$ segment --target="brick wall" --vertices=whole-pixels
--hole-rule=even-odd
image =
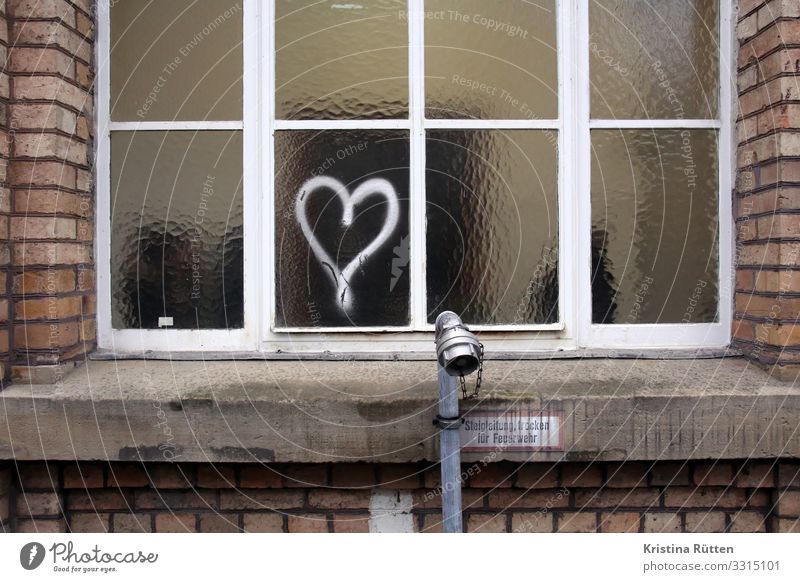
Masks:
[[[9,52],[8,39],[9,27],[6,12],[6,0],[0,0],[0,54],[2,60],[0,71],[0,132],[3,141],[0,147],[0,384],[4,381],[9,370],[7,365],[10,346],[10,331],[11,325],[9,315],[10,251],[7,243],[8,239],[8,232],[9,214],[11,206],[11,196],[8,184],[8,168],[11,149],[11,136],[8,119],[10,88],[10,80],[6,67]]]
[[[740,42],[738,59],[739,115],[737,126],[738,147],[737,158],[738,173],[736,202],[737,228],[736,321],[734,325],[735,344],[753,359],[774,369],[780,375],[795,376],[800,362],[800,328],[796,325],[800,311],[800,154],[800,24],[800,4],[795,0],[740,0],[737,33]]]
[[[4,8],[3,37],[8,39],[7,71],[0,89],[0,98],[6,98],[5,116],[10,130],[8,144],[8,166],[0,209],[0,233],[6,248],[0,287],[10,299],[8,307],[11,330],[0,326],[0,354],[5,346],[12,373],[17,379],[54,382],[67,366],[95,347],[95,304],[92,247],[93,234],[92,161],[93,108],[92,85],[93,37],[92,2],[88,0],[6,0],[0,4]],[[0,302],[0,317],[5,311]]]
[[[4,463],[0,463],[0,532],[5,533],[10,531],[11,503],[11,497],[12,472],[9,464]]]
[[[14,501],[15,531],[132,532],[144,531],[177,532],[367,532],[372,520],[386,518],[387,504],[377,501],[389,499],[390,513],[400,517],[387,526],[387,530],[404,523],[407,531],[437,532],[441,530],[441,507],[438,466],[349,464],[329,465],[218,465],[67,463],[21,463]],[[800,461],[777,462],[549,464],[518,464],[508,463],[463,465],[469,480],[463,491],[466,528],[470,531],[513,532],[800,532]]]

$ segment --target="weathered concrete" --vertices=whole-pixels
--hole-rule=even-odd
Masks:
[[[319,462],[351,461],[400,462],[438,459],[436,432],[431,422],[436,413],[436,366],[430,362],[244,362],[94,361],[76,369],[55,386],[16,384],[0,393],[0,458],[35,459],[232,461]],[[482,400],[465,402],[464,409],[523,407],[564,412],[566,435],[566,451],[530,454],[501,453],[492,459],[584,460],[800,457],[800,388],[774,379],[740,359],[676,361],[612,360],[494,361],[487,363]]]

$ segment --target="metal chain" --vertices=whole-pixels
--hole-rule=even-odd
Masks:
[[[466,400],[472,399],[478,397],[482,382],[482,378],[484,361],[484,346],[481,342],[480,347],[480,351],[479,366],[477,370],[477,375],[475,387],[473,393],[468,395],[465,378],[462,374],[460,377],[460,382],[463,398]]]

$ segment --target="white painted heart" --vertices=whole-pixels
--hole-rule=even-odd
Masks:
[[[352,278],[361,267],[368,261],[372,254],[385,244],[397,226],[399,219],[399,204],[395,188],[384,178],[374,178],[360,184],[351,195],[344,184],[333,178],[325,176],[319,176],[310,179],[302,185],[297,195],[295,206],[297,219],[308,242],[317,259],[329,276],[334,284],[338,298],[337,303],[344,313],[349,314],[355,304],[351,284]],[[351,226],[353,221],[354,207],[358,205],[371,196],[383,196],[388,204],[384,223],[378,235],[341,270],[336,262],[321,245],[309,224],[306,212],[306,202],[317,189],[327,189],[333,191],[341,200],[343,207],[342,222],[343,226]]]

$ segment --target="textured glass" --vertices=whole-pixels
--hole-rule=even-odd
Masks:
[[[242,120],[243,32],[242,0],[119,0],[111,3],[111,114],[114,121],[215,120]]]
[[[276,0],[276,116],[281,119],[375,119],[408,117],[408,28],[406,0],[360,0],[356,3],[324,0]]]
[[[227,329],[243,327],[243,218],[242,195],[242,132],[216,131],[196,132],[112,132],[112,233],[111,237],[112,317],[114,328],[157,328],[161,317],[172,318],[172,327],[183,329]]]
[[[558,117],[558,102],[556,1],[551,0],[429,0],[425,2],[426,116],[437,119],[469,118],[484,119],[531,119],[554,118]]]
[[[556,132],[519,130],[514,131],[436,130],[427,133],[427,277],[428,319],[431,323],[442,310],[452,310],[460,314],[468,324],[519,324],[552,323],[558,321],[558,252],[557,137]]]
[[[592,91],[591,108],[593,118],[639,119],[644,118],[716,118],[718,111],[719,67],[718,27],[718,0],[660,0],[656,3],[637,0],[590,0],[590,59]]]
[[[337,130],[333,131],[282,131],[276,133],[276,322],[279,327],[344,327],[403,326],[409,323],[409,136],[408,132],[375,130]]]
[[[592,132],[592,264],[593,318],[595,323],[706,323],[717,321],[718,293],[718,220],[717,136],[715,130],[605,130]]]

